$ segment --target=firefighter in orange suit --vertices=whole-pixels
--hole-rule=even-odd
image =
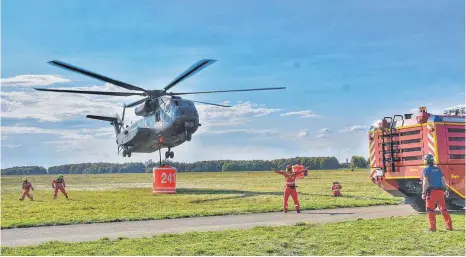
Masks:
[[[18,200],[23,201],[26,196],[32,200],[33,202],[33,196],[30,195],[30,192],[31,188],[34,192],[34,189],[32,183],[30,182],[25,178],[23,178],[22,183],[22,190],[23,190],[21,198]]]
[[[428,212],[429,226],[429,231],[436,231],[436,216],[435,211],[437,203],[444,219],[447,230],[452,230],[452,221],[450,216],[447,210],[445,201],[445,197],[448,197],[449,193],[446,186],[447,185],[444,176],[442,172],[438,167],[434,166],[434,160],[433,155],[429,154],[424,156],[424,162],[427,166],[423,168],[422,175],[422,199],[426,200],[426,211]]]
[[[57,179],[53,180],[52,183],[52,187],[54,190],[54,195],[53,199],[55,200],[57,199],[57,195],[59,190],[65,195],[66,199],[69,199],[67,193],[65,189],[66,186],[65,181],[63,177],[64,176],[60,174]]]
[[[332,191],[334,197],[339,197],[343,195],[341,193],[340,190],[342,187],[338,182],[339,181],[334,180],[333,182],[332,189],[331,187]]]
[[[375,184],[380,185],[382,181],[383,175],[383,170],[379,168],[376,168],[370,172],[370,178]]]
[[[284,176],[285,178],[285,186],[283,204],[284,208],[284,212],[287,213],[288,209],[288,201],[290,194],[292,198],[297,212],[298,213],[300,213],[300,204],[299,204],[295,181],[298,174],[298,173],[293,171],[291,165],[287,165],[286,167],[286,171],[275,171],[275,172]]]

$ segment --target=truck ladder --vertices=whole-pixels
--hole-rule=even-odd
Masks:
[[[382,128],[382,155],[383,171],[385,172],[387,171],[386,162],[385,153],[386,155],[385,148],[385,144],[386,146],[385,139],[385,128]],[[390,123],[392,122],[392,118],[390,117],[384,117],[385,120],[390,119]]]
[[[394,157],[393,140],[392,135],[393,137],[393,128],[396,132],[396,126],[394,129],[393,127],[395,123],[396,119],[396,117],[401,117],[402,122],[401,127],[403,127],[404,123],[404,119],[402,115],[394,115],[393,118],[392,122],[390,125],[390,142],[391,160],[391,168],[392,172],[396,172],[395,162]],[[401,136],[401,131],[402,130],[398,129],[398,139],[399,141]],[[400,142],[398,141],[398,145],[400,145]]]

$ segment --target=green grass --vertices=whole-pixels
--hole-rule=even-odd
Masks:
[[[320,255],[351,255],[385,255],[400,256],[404,255],[417,256],[465,256],[464,236],[465,218],[464,214],[452,214],[455,231],[447,231],[442,229],[443,223],[442,216],[438,216],[439,231],[432,233],[425,232],[428,223],[424,214],[400,218],[388,218],[372,220],[364,220],[320,225],[308,224],[298,224],[294,226],[268,227],[258,227],[248,230],[229,230],[217,232],[197,232],[181,234],[169,234],[136,239],[120,238],[113,240],[106,238],[97,241],[78,243],[70,243],[50,242],[31,247],[20,247],[14,248],[2,247],[2,255],[95,255],[124,255],[128,256],[141,255],[185,256],[210,255],[230,256],[235,255],[243,256],[274,255],[284,256],[297,255],[311,256]]]
[[[282,207],[283,177],[273,172],[239,172],[205,173],[177,173],[177,195],[152,195],[152,174],[116,174],[94,175],[65,175],[67,190],[71,199],[67,201],[61,193],[56,201],[52,200],[53,193],[50,184],[54,177],[49,175],[35,176],[27,176],[37,190],[32,192],[35,198],[35,202],[18,200],[21,192],[21,176],[3,176],[1,180],[2,190],[1,203],[2,211],[1,215],[2,221],[1,228],[23,227],[47,225],[116,221],[121,220],[133,220],[156,219],[263,212],[280,211]],[[369,182],[367,171],[340,171],[313,171],[304,179],[297,180],[300,201],[303,209],[319,209],[345,207],[357,207],[388,204],[396,204],[398,200]],[[335,178],[342,184],[344,198],[331,198],[331,184]],[[290,198],[290,208],[294,207]]]

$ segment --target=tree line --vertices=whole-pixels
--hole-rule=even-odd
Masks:
[[[335,157],[305,157],[287,158],[271,160],[220,160],[202,161],[190,163],[180,162],[173,162],[167,159],[164,163],[175,168],[180,172],[211,172],[234,171],[257,171],[284,170],[288,164],[299,164],[303,165],[310,170],[327,170],[343,168],[366,168],[368,164],[368,160],[360,156],[353,156],[350,163],[339,163]],[[27,175],[50,174],[93,174],[116,173],[150,173],[154,167],[158,166],[160,163],[150,160],[144,163],[138,162],[120,164],[116,163],[91,163],[69,164],[49,167],[48,169],[38,166],[27,166],[7,168],[1,170],[1,175]]]

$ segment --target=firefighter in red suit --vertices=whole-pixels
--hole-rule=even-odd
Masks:
[[[339,181],[334,180],[333,182],[332,189],[331,187],[332,191],[334,197],[338,197],[342,196],[341,192],[340,191],[342,187],[338,182]]]
[[[33,186],[31,182],[28,182],[26,178],[23,178],[22,182],[22,190],[23,190],[21,198],[18,200],[23,201],[26,196],[32,200],[33,202],[33,198],[30,194],[30,192],[31,188],[34,192],[34,190]]]
[[[284,176],[285,178],[285,186],[283,204],[284,208],[284,212],[287,213],[288,209],[288,201],[290,194],[292,198],[297,212],[298,213],[300,213],[300,206],[298,200],[298,196],[297,194],[295,181],[298,174],[298,173],[293,171],[291,165],[287,165],[286,170],[287,171],[275,171],[275,172]]]
[[[57,179],[53,180],[52,183],[52,187],[54,190],[54,195],[53,199],[55,200],[57,199],[57,195],[59,190],[65,195],[66,199],[69,199],[66,191],[65,188],[66,187],[64,177],[63,179],[63,175],[60,174]]]
[[[446,207],[445,197],[448,197],[449,193],[446,186],[447,185],[444,176],[442,172],[439,167],[434,166],[434,157],[430,154],[424,155],[424,163],[426,166],[422,172],[422,199],[426,201],[426,210],[428,214],[429,224],[429,231],[436,231],[436,217],[435,210],[438,202],[439,209],[444,219],[447,230],[452,230],[452,221]]]

